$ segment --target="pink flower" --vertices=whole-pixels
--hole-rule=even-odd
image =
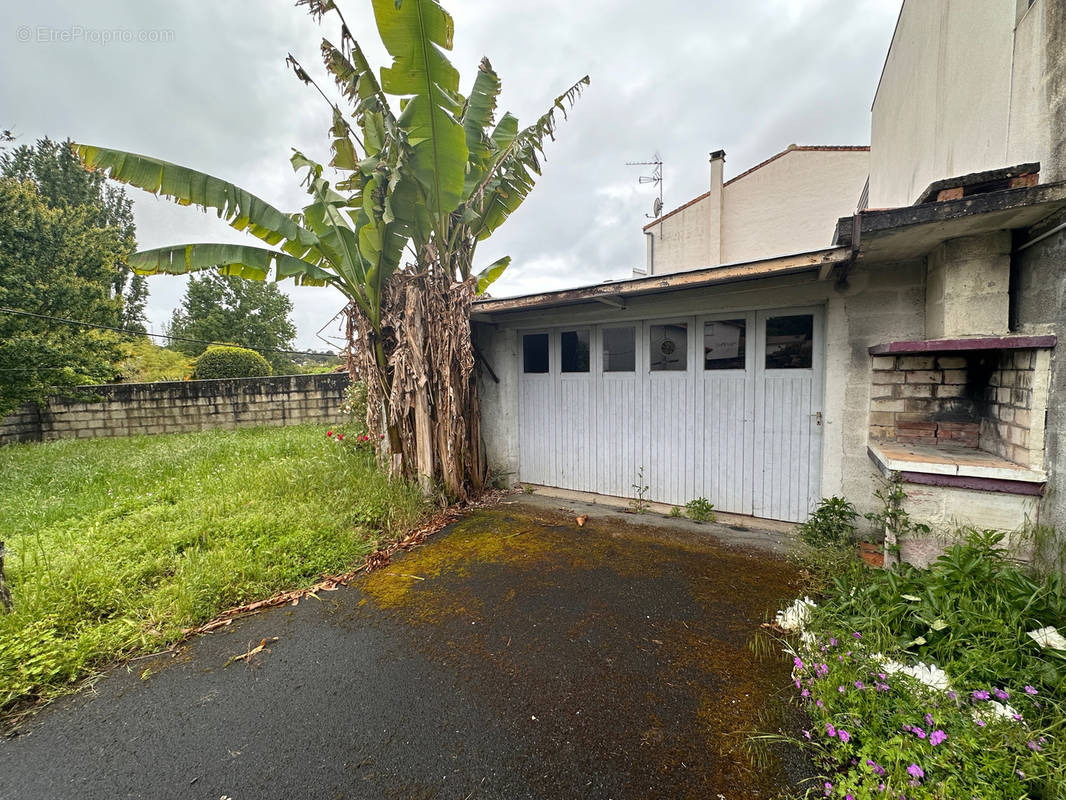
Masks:
[[[826,727],[827,735],[832,738],[836,736],[836,730],[835,726],[830,723],[826,723]]]
[[[946,733],[942,730],[939,729],[932,732],[929,737],[930,744],[934,747],[946,740],[948,738]]]
[[[1027,685],[1023,688],[1025,692],[1030,695],[1037,695],[1039,691],[1030,685]]]
[[[924,778],[925,774],[923,770],[918,764],[912,763],[907,769],[907,771],[913,778],[918,779]]]
[[[974,700],[983,701],[990,699],[990,692],[983,690],[979,690],[972,692],[971,696]]]
[[[850,736],[849,732],[841,728],[838,732],[838,736],[842,742],[847,743],[850,741]]]

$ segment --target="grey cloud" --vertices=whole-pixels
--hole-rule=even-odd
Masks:
[[[757,2],[666,0],[653,4],[624,0],[546,0],[518,3],[444,0],[456,21],[455,62],[468,86],[480,56],[488,55],[505,82],[501,105],[527,123],[548,108],[553,97],[586,72],[594,81],[549,149],[544,178],[519,213],[477,252],[482,264],[510,253],[513,267],[493,289],[498,296],[623,277],[644,261],[641,226],[653,195],[649,187],[636,187],[637,170],[624,163],[663,153],[666,203],[671,208],[706,190],[708,150],[727,149],[727,176],[743,170],[792,143],[860,144],[868,141],[869,107],[900,0],[763,0]],[[0,126],[15,128],[25,142],[42,135],[69,137],[152,154],[229,178],[283,208],[296,208],[305,197],[287,163],[292,145],[319,159],[327,158],[328,110],[314,92],[301,84],[283,67],[289,50],[326,83],[317,55],[323,30],[292,3],[242,0],[219,3],[154,4],[124,0],[43,0],[9,9],[0,45]],[[245,241],[215,218],[131,191],[136,200],[139,241],[145,247],[189,241]],[[68,26],[173,31],[173,41],[155,44],[18,42],[21,26]],[[344,303],[336,292],[292,287],[301,348],[321,346],[314,334]],[[367,2],[341,0],[349,23],[375,64],[384,61]],[[164,322],[183,292],[183,279],[153,279],[150,310],[154,324]]]

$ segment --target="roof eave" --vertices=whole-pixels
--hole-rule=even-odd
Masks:
[[[516,313],[588,303],[615,303],[626,298],[760,279],[775,276],[807,272],[819,272],[849,259],[850,252],[846,247],[831,248],[743,263],[722,265],[709,268],[659,275],[515,297],[475,301],[472,310],[472,319],[483,319],[489,315],[504,313]]]

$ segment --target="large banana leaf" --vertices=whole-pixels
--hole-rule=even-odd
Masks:
[[[469,155],[469,164],[464,185],[463,200],[468,199],[474,190],[478,186],[491,165],[493,153],[493,143],[486,134],[486,130],[492,123],[501,86],[501,82],[487,58],[483,58],[479,65],[478,73],[463,113],[462,119]]]
[[[473,235],[479,240],[487,239],[520,205],[532,190],[535,179],[531,173],[540,174],[540,159],[537,155],[543,156],[545,138],[554,138],[557,111],[561,111],[565,119],[568,108],[572,108],[584,87],[590,83],[589,77],[585,76],[556,99],[550,109],[533,124],[515,135],[511,133],[512,117],[505,115],[492,137],[494,142],[507,145],[498,153],[496,162],[477,190],[484,194],[480,200],[474,197],[480,219],[471,226]]]
[[[234,244],[197,243],[141,251],[130,256],[128,263],[132,270],[141,275],[164,274],[176,275],[216,268],[220,273],[255,280],[266,280],[274,271],[274,280],[291,278],[298,284],[320,286],[335,282],[335,275],[315,265],[280,252],[258,247]]]
[[[302,228],[287,215],[249,192],[213,176],[182,166],[147,156],[82,144],[74,144],[75,151],[86,167],[105,171],[109,177],[155,194],[165,195],[183,205],[195,205],[216,210],[217,214],[237,230],[246,230],[269,244],[286,243],[286,251],[302,256],[314,248],[318,237]]]
[[[511,256],[505,256],[494,262],[477,274],[477,280],[476,293],[479,295],[483,294],[488,288],[492,284],[500,277],[510,264]]]
[[[438,232],[443,235],[446,215],[455,210],[462,198],[468,155],[465,132],[457,117],[463,107],[458,95],[459,74],[442,51],[452,48],[453,23],[449,14],[434,0],[407,0],[400,5],[393,0],[372,0],[376,21],[382,41],[393,60],[393,66],[381,69],[381,87],[385,92],[408,99],[396,123],[407,132],[407,142],[412,149],[410,168],[426,195],[426,205],[438,224]]]

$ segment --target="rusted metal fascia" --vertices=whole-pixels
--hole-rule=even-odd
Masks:
[[[480,316],[498,313],[523,311],[598,301],[608,296],[621,299],[676,290],[698,288],[818,270],[842,263],[848,256],[844,246],[813,252],[709,269],[659,275],[607,284],[518,297],[474,302],[472,313]]]

